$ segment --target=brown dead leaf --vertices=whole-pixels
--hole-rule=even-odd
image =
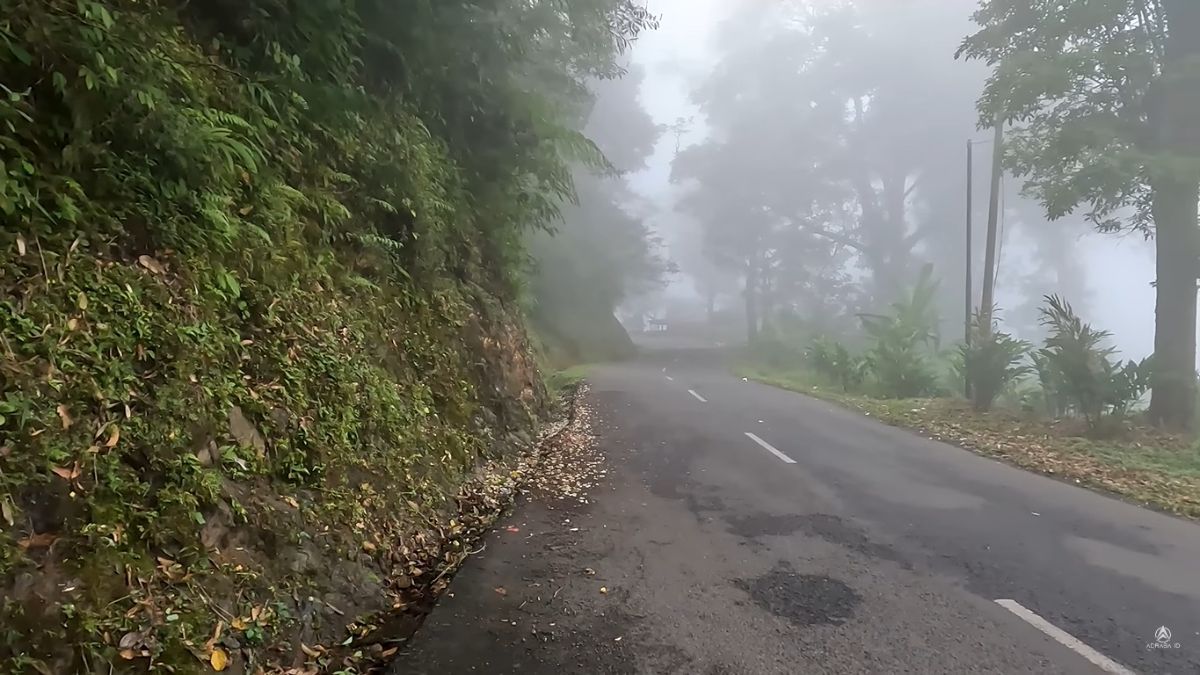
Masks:
[[[57,413],[61,420],[63,430],[69,429],[69,428],[73,422],[73,420],[66,405],[60,403],[57,407]]]
[[[136,654],[133,649],[125,648],[127,649],[121,649],[119,653],[122,658],[126,660],[132,660],[136,658]]]
[[[362,545],[362,549],[367,553],[374,552],[377,550],[377,545],[370,541],[363,541]]]
[[[77,461],[70,469],[63,467],[53,467],[52,472],[65,480],[72,481],[79,477],[81,470]]]
[[[241,631],[245,630],[248,624],[245,620],[239,617],[240,618],[234,618],[231,622],[231,627],[236,630]]]
[[[114,424],[110,426],[110,433],[109,437],[105,443],[105,447],[112,448],[116,446],[120,437],[120,430],[118,425]]]
[[[141,266],[155,274],[161,275],[165,273],[165,267],[156,259],[147,255],[142,255],[138,257],[138,262]]]
[[[323,648],[319,645],[315,648],[309,647],[301,641],[300,645],[303,652],[309,657],[315,659],[320,657],[323,652]]]
[[[507,590],[503,587],[496,587],[494,590],[498,595],[503,596],[507,596]]]
[[[19,547],[24,550],[42,548],[48,548],[59,538],[57,534],[49,533],[36,533],[18,541]]]
[[[284,496],[283,499],[286,503],[294,508],[299,508],[299,503],[294,497],[290,496]]]

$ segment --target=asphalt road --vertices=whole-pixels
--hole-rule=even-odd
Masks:
[[[608,478],[586,507],[532,502],[519,507],[509,525],[490,536],[486,550],[468,563],[392,673],[1089,673],[1116,672],[1175,675],[1200,673],[1200,527],[907,433],[826,403],[732,377],[703,352],[661,354],[633,363],[600,367],[589,377]],[[1155,638],[1160,625],[1173,633],[1168,641]]]

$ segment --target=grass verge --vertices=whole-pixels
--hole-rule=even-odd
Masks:
[[[760,367],[745,365],[736,368],[737,375],[825,400],[869,415],[890,425],[916,431],[926,436],[1068,482],[1118,495],[1155,509],[1181,516],[1200,519],[1200,450],[1186,438],[1131,424],[1122,428],[1116,438],[1096,439],[1083,436],[1083,426],[1070,420],[1049,420],[1022,412],[999,409],[983,413],[974,411],[967,402],[954,399],[913,399],[881,400],[834,391],[806,372],[768,371]]]

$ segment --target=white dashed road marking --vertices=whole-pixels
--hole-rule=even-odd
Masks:
[[[1075,652],[1107,673],[1111,673],[1115,675],[1136,675],[1133,671],[1113,661],[1013,600],[1007,599],[998,599],[994,601],[1056,641]]]
[[[707,400],[695,391],[689,388],[688,393],[701,402],[707,403]]]
[[[784,454],[769,443],[765,441],[753,433],[749,432],[745,432],[745,435],[753,441],[774,455],[785,463],[792,464],[797,463],[793,459]]]

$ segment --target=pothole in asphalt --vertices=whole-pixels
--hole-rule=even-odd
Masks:
[[[771,571],[757,578],[735,580],[735,584],[749,595],[759,607],[796,625],[804,626],[825,624],[840,625],[850,618],[861,600],[860,596],[846,584],[831,577],[796,573],[791,566],[785,563],[779,563]]]

